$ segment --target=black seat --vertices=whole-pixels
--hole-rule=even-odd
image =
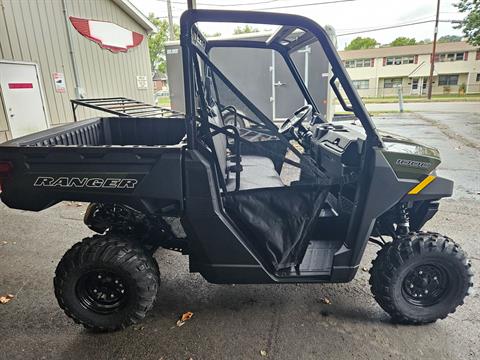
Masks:
[[[281,180],[280,175],[276,172],[272,160],[266,157],[255,155],[242,155],[241,160],[240,185],[239,190],[243,190],[260,188],[279,187],[285,186]],[[230,170],[232,164],[228,160],[228,143],[226,135],[218,133],[212,136],[216,154],[222,174],[226,182],[227,191],[235,191],[236,183],[235,177],[229,177]],[[225,127],[224,126],[217,104],[213,104],[209,117],[209,122],[221,128]]]

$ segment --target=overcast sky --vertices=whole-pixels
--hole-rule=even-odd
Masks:
[[[436,0],[356,0],[330,4],[301,6],[299,5],[325,2],[330,0],[197,0],[197,7],[204,9],[255,10],[285,6],[287,8],[269,9],[265,11],[288,13],[301,15],[309,17],[322,25],[331,25],[335,28],[338,35],[374,28],[396,25],[420,21],[431,20],[435,19]],[[433,38],[434,22],[393,29],[376,31],[338,37],[338,46],[340,50],[352,39],[357,36],[368,36],[373,37],[382,44],[386,44],[399,36],[414,37],[418,40]],[[146,14],[153,12],[157,17],[166,18],[167,14],[166,0],[129,0],[141,11]],[[440,15],[440,20],[459,20],[463,17],[452,4],[457,1],[441,0]],[[224,24],[205,24],[201,25],[203,31],[209,34],[220,32],[224,35],[231,35],[236,25]],[[175,22],[179,23],[179,17],[186,8],[186,0],[172,0],[172,5]],[[453,29],[453,24],[448,23],[440,23],[439,30],[439,36],[446,35],[461,35],[460,30]],[[256,26],[261,30],[268,30],[268,26]],[[221,6],[211,6],[205,4],[218,4]]]

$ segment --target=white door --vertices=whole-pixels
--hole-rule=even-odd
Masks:
[[[48,127],[47,122],[37,70],[35,64],[11,63],[4,63],[0,62],[0,86],[12,137],[15,138],[46,129]]]
[[[414,95],[418,95],[419,93],[419,78],[414,78],[412,79],[411,88],[411,94]]]
[[[429,81],[427,77],[425,77],[422,79],[421,94],[422,95],[424,95],[427,91],[426,92],[427,88],[428,82]]]

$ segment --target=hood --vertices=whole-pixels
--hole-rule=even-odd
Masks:
[[[440,161],[440,156],[439,151],[435,148],[422,144],[411,139],[395,134],[388,132],[382,131],[378,131],[385,146],[385,150],[389,152],[393,152],[416,155],[425,156],[436,158]]]
[[[378,131],[381,137],[385,147],[383,151],[383,154],[394,170],[397,176],[401,178],[412,178],[419,179],[429,174],[437,168],[441,161],[439,151],[435,148],[422,144],[410,139],[394,134],[382,131]]]
[[[441,161],[439,151],[435,148],[420,143],[408,138],[396,134],[376,129],[384,144],[384,149],[382,149],[382,153],[396,174],[400,178],[415,179],[420,180],[431,173],[437,168]],[[362,139],[365,139],[365,134],[362,127],[360,131],[361,126],[356,122],[341,125],[349,129],[354,132]]]

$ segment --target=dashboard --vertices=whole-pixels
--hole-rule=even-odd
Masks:
[[[358,170],[361,160],[361,155],[365,140],[365,134],[359,129],[357,130],[354,125],[324,123],[312,125],[310,129],[312,135],[310,141],[310,155],[314,158],[318,165],[322,167],[329,177],[339,177]]]

